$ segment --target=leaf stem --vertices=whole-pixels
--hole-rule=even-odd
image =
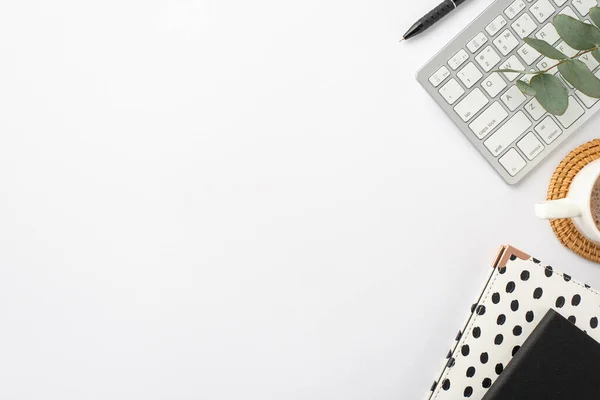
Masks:
[[[581,51],[574,55],[574,56],[567,59],[562,60],[556,64],[544,70],[538,72],[540,73],[545,73],[558,66],[564,63],[577,58],[583,55],[599,49],[599,46],[594,46],[596,47],[583,51]]]

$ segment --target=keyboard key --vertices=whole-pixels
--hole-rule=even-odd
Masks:
[[[540,119],[545,113],[546,115],[546,110],[541,106],[537,99],[534,98],[529,102],[525,105],[525,109],[532,118],[536,121]]]
[[[508,113],[504,109],[498,102],[496,102],[478,116],[469,126],[469,127],[478,138],[481,139],[488,135],[492,131],[503,121],[508,117]]]
[[[517,144],[519,148],[525,155],[529,160],[532,160],[544,150],[544,146],[541,142],[533,133],[534,132],[530,132],[520,140]]]
[[[591,71],[593,71],[599,64],[597,60],[589,53],[587,53],[580,56],[579,59],[580,60],[586,64]]]
[[[504,63],[500,65],[499,69],[507,69],[522,70],[526,70],[526,68],[525,67],[515,55],[514,55],[510,57],[509,57]],[[519,75],[519,73],[504,73],[504,76],[510,81],[514,81]]]
[[[587,108],[591,108],[599,99],[590,97],[584,94],[577,90],[578,91],[575,91],[576,94],[582,102]]]
[[[552,23],[548,23],[541,29],[535,35],[537,39],[544,40],[550,44],[552,45],[556,43],[560,38],[560,37],[558,33],[554,27]]]
[[[535,129],[539,136],[543,139],[546,144],[552,143],[562,132],[562,131],[558,126],[554,120],[548,115],[542,122],[536,125]]]
[[[454,70],[455,70],[460,66],[467,60],[468,60],[469,56],[465,50],[461,48],[448,62],[449,66]]]
[[[557,116],[557,118],[563,127],[567,128],[573,124],[580,117],[584,114],[584,110],[578,103],[573,96],[569,96],[569,105],[566,112],[561,116]]]
[[[483,75],[473,62],[469,62],[464,68],[457,73],[457,76],[463,83],[467,88],[471,88],[473,86],[481,79]]]
[[[506,19],[501,15],[497,17],[485,28],[487,32],[490,36],[493,36],[500,31],[500,29],[504,27],[507,23]]]
[[[579,16],[575,13],[571,7],[567,6],[558,14],[561,14],[568,15],[574,18],[579,19]]]
[[[562,42],[555,46],[555,47],[564,54],[569,57],[573,57],[574,55],[578,53],[578,51],[574,49],[564,42]]]
[[[446,101],[450,105],[454,104],[465,92],[460,85],[455,79],[452,79],[442,87],[439,92]]]
[[[517,34],[522,39],[528,36],[537,29],[537,24],[533,20],[527,13],[523,13],[511,26]]]
[[[485,106],[489,101],[487,98],[479,88],[476,88],[470,93],[459,103],[453,108],[459,116],[466,122],[469,120]]]
[[[470,53],[474,53],[482,47],[488,40],[487,36],[486,36],[482,33],[480,33],[477,35],[467,43],[467,48],[472,52]]]
[[[528,65],[532,65],[541,55],[540,53],[527,44],[525,44],[517,50],[517,52],[522,58],[526,63]]]
[[[555,12],[555,8],[550,4],[549,0],[539,0],[531,6],[530,11],[540,24],[545,21]]]
[[[553,1],[556,5],[560,7],[560,6],[564,5],[567,1],[568,0],[553,0]]]
[[[595,0],[573,0],[572,3],[573,5],[582,16],[586,16],[589,12],[589,8],[597,6],[597,1]]]
[[[552,59],[548,57],[544,57],[536,65],[538,70],[545,70],[557,64],[560,61]],[[553,68],[552,70],[548,71],[548,73],[555,74],[559,71],[558,70],[557,68]]]
[[[493,42],[496,47],[503,55],[507,55],[511,51],[518,46],[519,40],[507,29],[498,36]]]
[[[519,111],[485,141],[484,144],[491,153],[493,155],[497,157],[527,130],[532,124],[531,122],[522,111]]]
[[[444,66],[443,66],[437,70],[429,79],[430,83],[435,87],[439,86],[450,74],[449,70]]]
[[[501,99],[506,106],[512,111],[516,110],[526,99],[525,95],[514,85],[500,97]]]
[[[491,46],[487,46],[484,50],[477,55],[475,59],[485,72],[489,72],[491,70],[500,62],[501,58],[492,48]]]
[[[516,15],[526,7],[524,2],[521,0],[516,0],[507,8],[506,8],[504,12],[509,19],[513,19]]]
[[[494,97],[500,93],[507,85],[506,83],[498,73],[492,73],[482,82],[482,86],[486,91],[490,97]]]
[[[518,153],[515,149],[510,149],[504,156],[499,159],[500,164],[502,165],[511,176],[515,176],[519,172],[526,166],[526,162]]]

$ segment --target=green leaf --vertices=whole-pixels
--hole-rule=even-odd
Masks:
[[[593,48],[598,44],[600,44],[600,30],[596,27],[564,14],[554,16],[553,23],[560,37],[571,47],[578,50],[588,50]]]
[[[592,21],[596,26],[600,26],[600,7],[593,7],[589,9],[589,14]]]
[[[591,53],[594,58],[599,62],[600,62],[600,51],[597,49],[591,52]]]
[[[524,41],[533,48],[543,55],[549,58],[557,60],[561,60],[570,58],[552,46],[546,41],[533,38],[525,37]]]
[[[527,95],[534,96],[536,95],[536,90],[530,86],[525,82],[520,80],[517,80],[516,84],[519,90],[523,93]]]
[[[558,78],[551,74],[545,73],[534,76],[531,80],[530,85],[536,92],[535,97],[543,108],[550,113],[556,115],[563,115],[568,107],[568,92]]]
[[[565,80],[573,85],[576,89],[589,96],[595,98],[600,98],[600,81],[590,70],[585,63],[579,60],[569,60],[557,66],[559,71]]]

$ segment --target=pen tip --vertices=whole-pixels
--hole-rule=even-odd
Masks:
[[[398,42],[402,42],[406,40],[404,37]]]

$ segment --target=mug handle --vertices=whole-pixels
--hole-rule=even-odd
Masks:
[[[550,219],[569,218],[581,216],[581,211],[580,207],[568,198],[561,199],[535,204],[535,213],[538,218],[545,219]]]

